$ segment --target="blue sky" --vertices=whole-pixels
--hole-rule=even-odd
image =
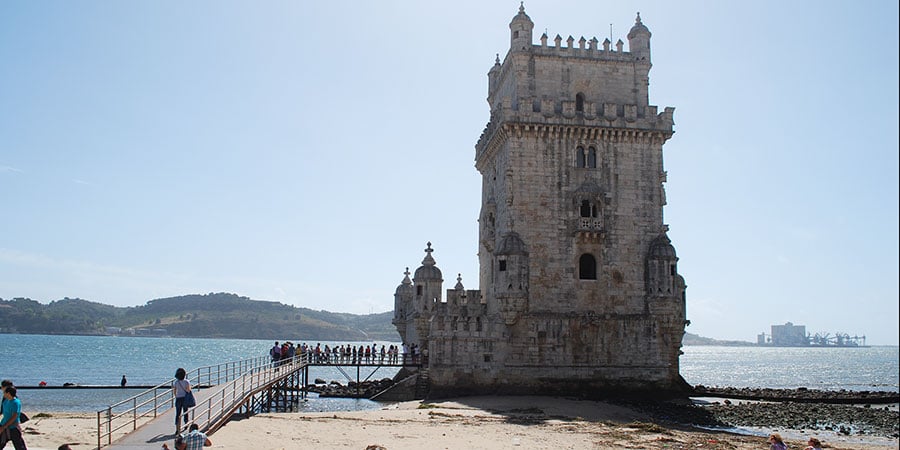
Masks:
[[[156,298],[194,293],[225,292],[328,311],[363,313],[390,311],[405,267],[418,268],[429,240],[448,289],[460,272],[466,288],[477,288],[477,227],[481,182],[474,165],[474,145],[488,119],[487,71],[509,48],[508,24],[520,5],[516,1],[250,2],[219,1],[102,2],[0,1],[0,298],[27,297],[44,302],[70,297],[129,307]],[[665,215],[687,285],[689,331],[709,337],[752,341],[773,324],[805,324],[808,331],[866,335],[869,344],[898,344],[898,11],[897,2],[802,1],[792,2],[587,2],[556,0],[525,2],[536,33],[602,39],[624,40],[638,10],[653,35],[650,104],[675,107],[675,135],[664,147],[667,199]]]

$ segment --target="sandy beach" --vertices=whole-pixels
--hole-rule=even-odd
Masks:
[[[716,449],[767,449],[764,436],[696,430],[672,425],[661,425],[640,411],[611,403],[547,397],[467,397],[442,401],[426,402],[414,401],[392,404],[378,410],[318,413],[283,413],[263,414],[232,421],[210,437],[214,448],[231,449],[366,449],[407,450],[440,449],[682,449],[693,448]],[[26,441],[30,450],[55,450],[61,443],[68,443],[76,450],[96,448],[96,417],[92,414],[64,413],[39,414],[24,425]],[[828,448],[856,450],[898,448],[898,439],[867,436],[845,436],[829,431],[780,430],[792,448],[804,448],[807,436],[818,436]],[[748,430],[762,434],[766,430]]]

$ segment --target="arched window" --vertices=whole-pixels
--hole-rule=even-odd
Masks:
[[[597,153],[595,148],[593,147],[589,147],[587,158],[587,167],[590,168],[596,168],[597,166]]]
[[[576,150],[576,167],[580,168],[584,168],[586,164],[586,156],[585,151],[583,147],[579,146]]]
[[[593,255],[589,254],[583,254],[579,260],[579,279],[586,280],[596,280],[597,276],[596,271],[596,261]]]
[[[584,110],[584,94],[580,93],[579,92],[576,96],[576,107],[575,105],[576,112],[583,112]]]
[[[584,218],[588,218],[593,217],[593,208],[588,200],[582,200],[580,208],[580,217]]]

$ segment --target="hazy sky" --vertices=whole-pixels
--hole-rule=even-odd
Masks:
[[[428,240],[449,289],[460,272],[466,289],[478,289],[477,230],[481,182],[474,165],[474,145],[488,120],[487,71],[509,49],[509,25],[519,1],[352,1],[346,2],[252,1],[9,1],[0,3],[0,298],[28,297],[44,303],[68,297],[124,306],[138,305],[152,299],[193,293],[226,292],[333,312],[388,312],[406,267],[419,267]],[[898,344],[898,11],[897,1],[658,1],[616,2],[544,0],[524,4],[535,25],[535,44],[541,34],[604,39],[625,40],[637,10],[653,34],[650,104],[675,107],[675,135],[664,147],[667,201],[665,216],[687,286],[688,331],[708,337],[753,341],[773,324],[804,324],[808,331],[866,335],[868,344]]]

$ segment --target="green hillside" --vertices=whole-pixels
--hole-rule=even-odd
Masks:
[[[106,334],[109,327],[121,328],[124,334],[164,334],[179,337],[265,339],[352,340],[398,340],[399,336],[391,322],[392,312],[364,315],[337,313],[300,308],[276,302],[259,301],[227,293],[211,293],[203,295],[190,295],[152,300],[141,306],[133,307],[117,307],[79,299],[62,299],[46,305],[29,299],[0,300],[0,332],[36,334]]]

